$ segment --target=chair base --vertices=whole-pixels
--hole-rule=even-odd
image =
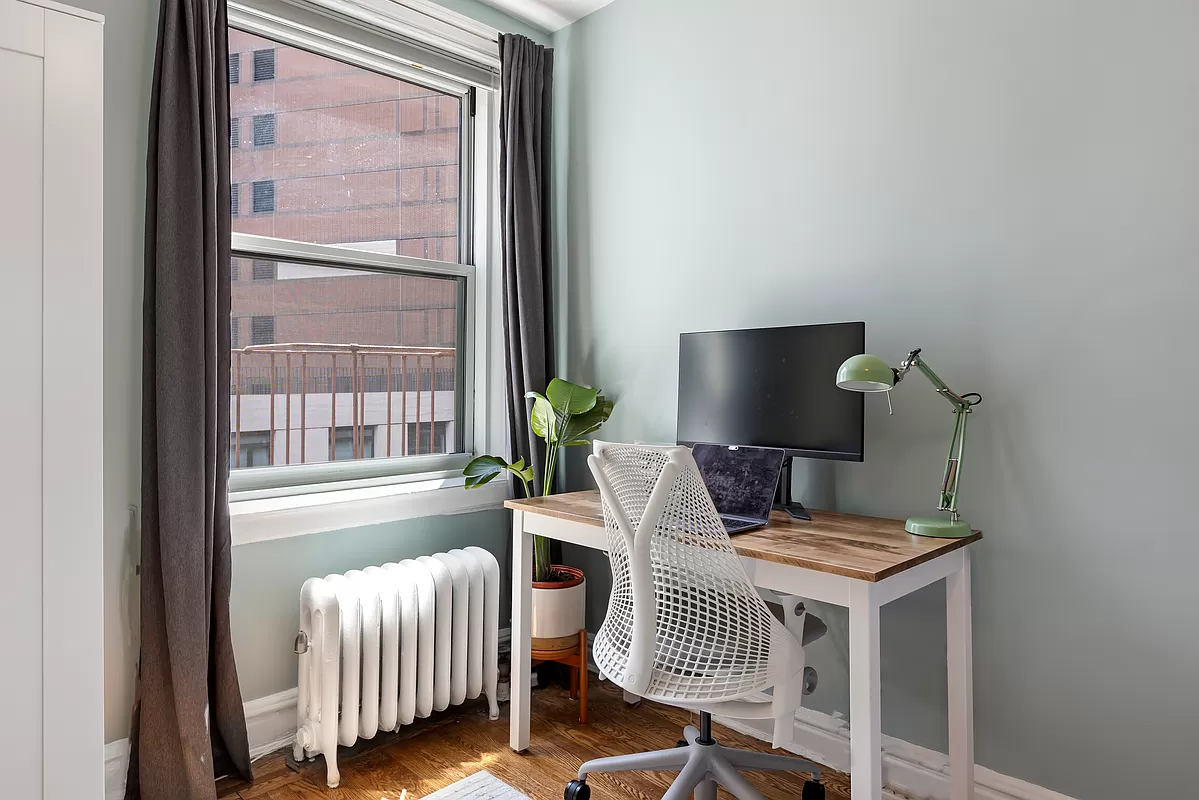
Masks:
[[[823,787],[819,782],[820,766],[803,758],[727,748],[701,736],[701,730],[689,725],[684,730],[685,740],[674,749],[602,758],[586,762],[580,767],[577,780],[568,785],[565,796],[567,800],[582,800],[591,794],[584,784],[588,775],[593,774],[640,770],[676,770],[680,773],[661,800],[685,800],[694,794],[695,800],[715,800],[719,785],[740,800],[766,800],[742,775],[740,771],[767,771],[810,772],[813,777],[804,787],[802,800],[823,800]],[[705,731],[710,729],[710,714],[703,714]]]

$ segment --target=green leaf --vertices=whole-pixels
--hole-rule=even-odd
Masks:
[[[592,410],[596,403],[599,390],[556,378],[548,384],[546,395],[554,408],[560,415],[580,415]]]
[[[501,471],[497,471],[483,476],[467,476],[464,482],[465,488],[469,489],[481,487],[495,478]]]
[[[561,439],[564,444],[572,444],[580,442],[585,437],[599,429],[610,417],[614,409],[614,403],[601,395],[596,398],[593,409],[573,417],[565,425]]]
[[[463,470],[463,474],[468,477],[480,477],[498,474],[510,466],[506,460],[497,456],[483,455],[475,458],[469,462]],[[524,462],[518,462],[521,468]]]
[[[531,391],[526,397],[532,397],[534,401],[530,414],[530,422],[534,433],[548,443],[552,443],[557,440],[558,430],[557,416],[551,403],[546,397]]]
[[[533,472],[531,468],[525,467],[523,458],[510,465],[504,458],[490,455],[483,455],[474,459],[467,464],[463,471],[465,478],[464,484],[466,488],[478,488],[488,483],[507,470],[511,472],[527,483],[533,479]]]

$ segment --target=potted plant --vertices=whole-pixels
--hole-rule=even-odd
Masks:
[[[562,448],[591,444],[588,438],[609,419],[615,404],[601,395],[599,390],[556,378],[549,383],[545,395],[530,391],[525,397],[532,400],[530,419],[532,430],[546,442],[546,460],[540,497],[554,493],[557,466]],[[541,651],[567,650],[577,645],[579,631],[585,627],[585,577],[580,569],[552,563],[549,539],[534,537],[532,611],[533,650]],[[534,470],[521,459],[511,464],[499,456],[483,455],[472,460],[464,469],[466,488],[477,488],[506,473],[511,473],[519,479],[526,497],[534,497]]]

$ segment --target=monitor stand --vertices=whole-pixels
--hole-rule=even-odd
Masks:
[[[794,500],[792,496],[792,473],[793,457],[788,455],[784,461],[777,489],[774,507],[787,512],[794,518],[811,521],[811,515],[800,502]]]

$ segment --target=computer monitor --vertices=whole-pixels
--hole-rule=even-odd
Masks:
[[[838,368],[848,357],[865,352],[865,326],[863,322],[844,323],[681,334],[677,439],[680,444],[711,443],[784,448],[788,456],[851,461],[863,461],[864,395],[839,389],[834,381]]]

